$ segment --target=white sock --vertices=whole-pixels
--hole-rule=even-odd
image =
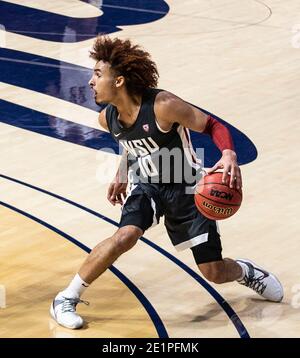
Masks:
[[[244,278],[246,274],[248,266],[247,268],[247,265],[241,262],[236,261],[237,265],[238,263],[239,265],[240,266],[242,270],[242,274],[241,275],[237,280],[238,281],[242,281]]]
[[[60,293],[62,295],[69,298],[80,298],[83,293],[89,286],[85,281],[83,281],[79,275],[77,273],[67,288]]]

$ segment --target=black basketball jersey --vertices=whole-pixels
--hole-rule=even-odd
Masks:
[[[132,126],[127,128],[123,126],[118,119],[119,114],[116,107],[110,104],[106,108],[106,119],[109,130],[114,139],[122,145],[128,152],[128,174],[131,182],[168,183],[194,183],[196,175],[200,168],[200,162],[197,158],[192,146],[190,138],[189,130],[178,123],[174,123],[172,127],[169,131],[165,131],[160,128],[155,116],[154,109],[154,104],[156,96],[162,90],[156,89],[148,89],[143,93],[141,106],[136,120]]]

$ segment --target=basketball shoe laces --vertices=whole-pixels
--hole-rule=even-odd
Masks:
[[[265,290],[267,286],[267,285],[263,283],[263,279],[266,277],[263,273],[261,276],[255,278],[254,276],[255,275],[250,273],[249,276],[245,275],[244,279],[240,282],[241,284],[252,289],[257,292],[257,293],[262,295]]]
[[[62,304],[62,313],[69,312],[74,312],[76,311],[76,307],[78,303],[84,303],[85,305],[89,305],[89,302],[87,301],[82,300],[78,298],[70,298],[64,297],[63,296],[64,300]]]

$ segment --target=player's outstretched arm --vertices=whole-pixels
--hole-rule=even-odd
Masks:
[[[237,159],[231,135],[228,129],[221,123],[211,116],[206,114],[197,108],[189,104],[173,94],[164,90],[158,94],[155,103],[155,114],[160,126],[165,130],[169,130],[174,123],[178,123],[185,127],[198,132],[209,134],[216,145],[222,153],[222,157],[212,168],[208,169],[208,174],[218,169],[223,169],[223,182],[228,183],[230,173],[230,181],[229,185],[232,187],[242,188],[242,183],[241,172],[237,163]]]

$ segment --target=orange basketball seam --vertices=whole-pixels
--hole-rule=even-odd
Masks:
[[[215,203],[217,203],[223,205],[239,206],[241,206],[241,202],[240,204],[225,203],[219,202],[203,195],[196,190],[196,193],[200,196]]]
[[[198,183],[197,186],[203,186],[211,184],[221,185],[226,187],[230,189],[231,190],[233,190],[241,196],[242,196],[242,192],[235,188],[231,188],[227,185],[222,183],[212,182],[206,182],[202,183]]]

